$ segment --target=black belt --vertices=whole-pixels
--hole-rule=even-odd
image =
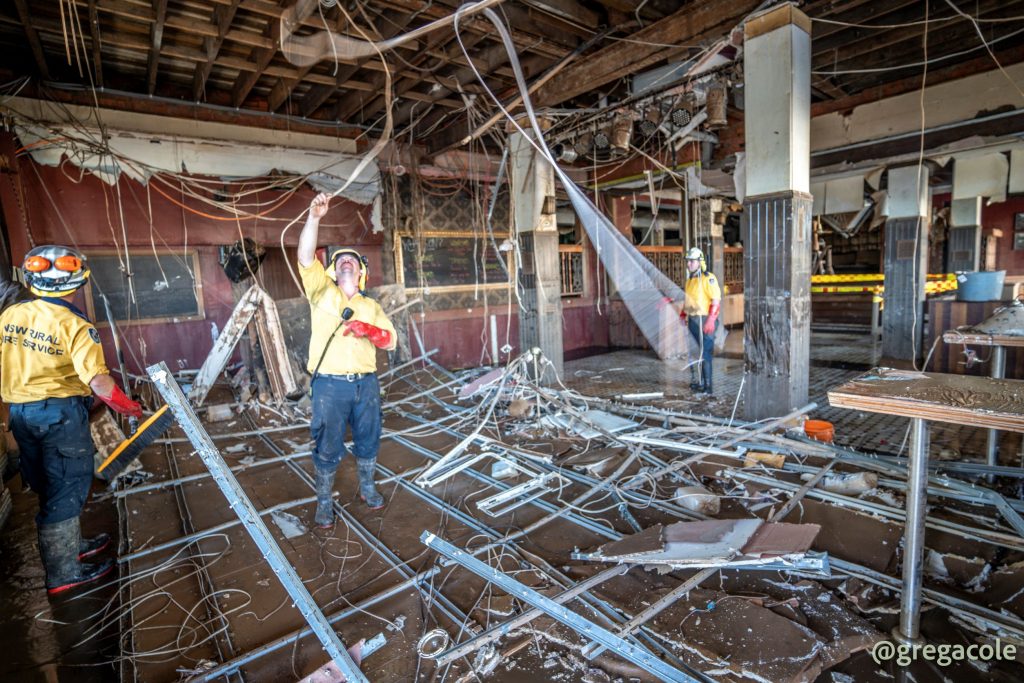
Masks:
[[[354,373],[336,374],[318,373],[316,376],[328,379],[352,382],[357,381],[361,379],[376,374],[373,372],[365,372],[363,373]]]

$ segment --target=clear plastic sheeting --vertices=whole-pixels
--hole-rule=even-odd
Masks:
[[[556,163],[553,155],[543,140],[524,135],[553,168],[557,177],[567,192],[576,213],[603,265],[640,331],[662,359],[688,355],[691,340],[683,322],[678,316],[677,308],[685,299],[684,291],[663,273],[630,243]],[[534,130],[542,130],[537,122],[514,46],[507,29],[493,10],[485,9],[484,13],[496,27],[508,53],[528,117]],[[456,28],[465,11],[461,9],[455,15]],[[474,67],[477,77],[487,87],[482,77]],[[495,102],[501,107],[500,101],[494,97]]]

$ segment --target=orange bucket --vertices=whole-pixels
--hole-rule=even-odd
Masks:
[[[827,443],[832,443],[834,436],[834,426],[831,422],[819,420],[806,420],[804,424],[804,430],[806,435],[812,439]]]

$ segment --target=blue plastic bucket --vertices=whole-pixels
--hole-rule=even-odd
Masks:
[[[996,301],[1001,300],[1006,270],[992,271],[966,272],[958,274],[957,300],[972,302]]]

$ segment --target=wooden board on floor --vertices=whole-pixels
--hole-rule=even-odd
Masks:
[[[829,403],[834,406],[871,412],[1010,431],[1024,432],[1024,381],[894,370],[886,368],[875,369],[828,392]]]
[[[943,341],[952,344],[969,344],[989,346],[1020,347],[1024,347],[1024,336],[993,335],[987,334],[962,332],[955,330],[951,330],[943,333]]]

